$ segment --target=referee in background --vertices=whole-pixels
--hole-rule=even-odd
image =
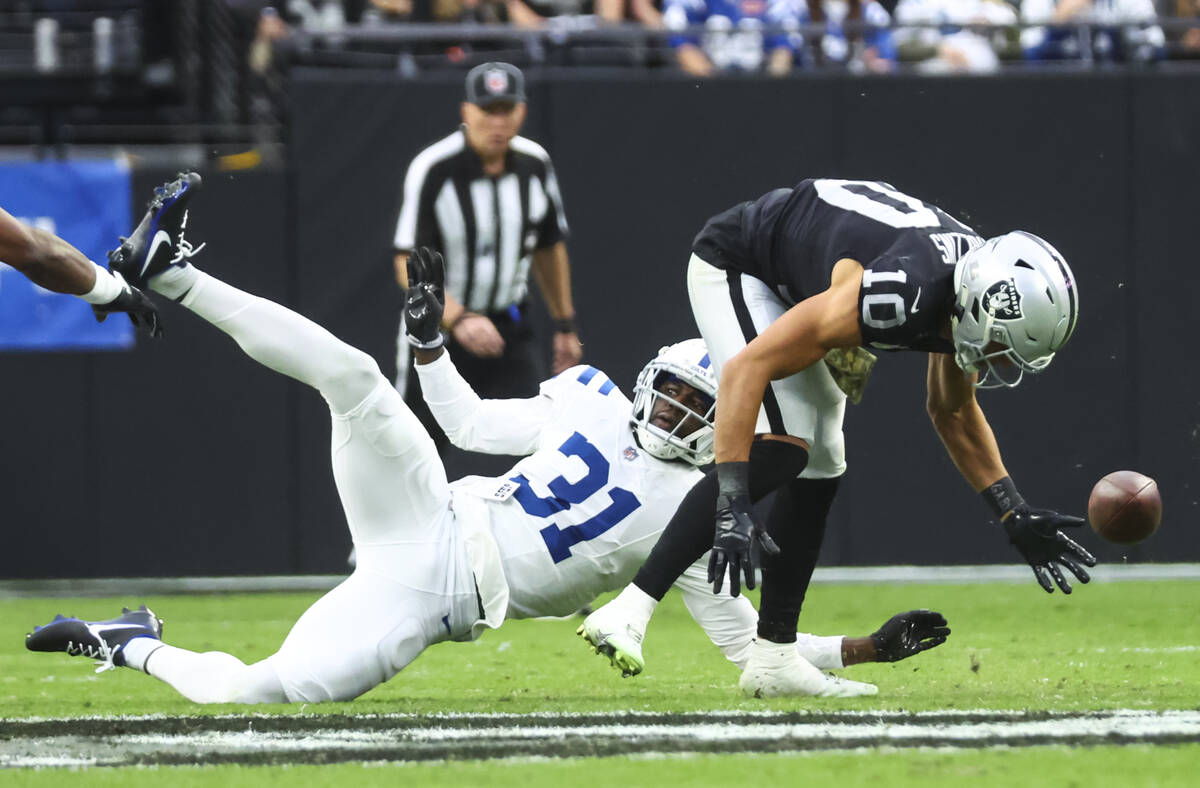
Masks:
[[[560,190],[548,153],[538,144],[517,134],[527,114],[524,75],[512,64],[493,62],[477,66],[468,73],[459,129],[421,151],[408,166],[394,239],[396,280],[407,288],[406,256],[420,245],[442,252],[446,268],[444,324],[448,349],[457,368],[482,398],[534,397],[547,371],[528,317],[528,286],[531,271],[541,290],[554,325],[553,374],[578,363],[583,353],[576,329],[565,240],[568,232]],[[504,472],[512,460],[467,454],[451,447],[422,400],[417,376],[410,373],[411,356],[402,325],[397,341],[397,387],[438,443],[449,477]]]

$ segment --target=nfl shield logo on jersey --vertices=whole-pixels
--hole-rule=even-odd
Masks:
[[[1016,320],[1022,318],[1021,301],[1021,295],[1013,279],[996,282],[985,293],[982,305],[984,311],[992,313],[996,320]]]
[[[494,95],[502,94],[507,90],[508,84],[508,76],[506,72],[500,69],[491,69],[485,75],[484,84],[487,91]]]
[[[630,462],[634,461],[638,456],[637,450],[633,446],[629,446],[624,449],[622,454],[625,461]]]

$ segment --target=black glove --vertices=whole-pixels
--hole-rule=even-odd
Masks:
[[[775,556],[781,551],[765,530],[756,523],[748,490],[748,462],[724,462],[716,465],[719,488],[716,501],[715,536],[708,569],[708,581],[713,584],[714,595],[719,593],[728,568],[731,586],[730,593],[734,598],[740,594],[740,575],[744,574],[747,588],[754,589],[755,550],[761,549]]]
[[[1064,528],[1078,528],[1085,523],[1085,519],[1042,509],[1033,509],[1021,501],[1002,522],[1010,541],[1030,565],[1039,583],[1048,594],[1054,591],[1051,576],[1063,592],[1069,594],[1073,590],[1057,564],[1067,567],[1081,583],[1088,583],[1091,576],[1079,565],[1095,566],[1096,560],[1088,551],[1060,530]]]
[[[121,293],[112,301],[105,304],[93,304],[92,308],[96,321],[103,323],[112,312],[126,312],[135,329],[144,330],[153,338],[160,338],[164,333],[156,305],[140,290],[126,283],[119,273],[111,271],[111,275],[118,279],[122,287]]]
[[[443,285],[444,281],[444,262],[441,254],[426,247],[421,247],[407,257],[408,288],[404,310],[407,341],[415,347],[426,350],[433,350],[443,345],[444,339],[441,330],[444,305]]]
[[[895,615],[886,622],[870,637],[875,649],[876,660],[880,662],[896,662],[937,646],[945,642],[951,632],[943,615],[934,611],[921,609]]]

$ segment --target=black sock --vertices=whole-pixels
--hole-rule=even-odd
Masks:
[[[688,492],[647,559],[632,582],[654,599],[661,600],[669,588],[682,573],[713,546],[717,480],[715,471],[710,471]],[[750,456],[750,496],[756,501],[801,472],[807,462],[808,452],[798,445],[777,440],[756,440],[752,445]]]
[[[828,515],[840,482],[839,477],[830,479],[794,479],[778,488],[765,528],[781,549],[779,556],[762,556],[762,592],[757,633],[760,637],[776,643],[795,642],[799,613],[820,552]]]

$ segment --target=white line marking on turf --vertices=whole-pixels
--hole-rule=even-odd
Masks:
[[[861,722],[846,714],[846,721],[780,722],[720,721],[720,716],[694,715],[696,721],[630,722],[615,718],[612,724],[548,725],[554,716],[530,717],[531,724],[447,728],[431,718],[427,726],[369,730],[325,729],[285,731],[203,731],[186,734],[137,733],[133,734],[18,736],[0,741],[0,767],[65,766],[179,762],[203,763],[214,758],[246,762],[293,762],[308,753],[319,753],[322,760],[436,760],[448,757],[503,758],[514,756],[710,752],[834,750],[867,753],[882,747],[937,747],[945,749],[1059,744],[1200,741],[1200,710],[1149,712],[1121,710],[1044,719],[945,722],[940,714],[864,713]]]
[[[631,739],[672,738],[702,742],[733,742],[788,738],[798,742],[817,742],[831,740],[867,743],[883,741],[891,744],[937,739],[946,743],[1011,743],[1033,738],[1066,739],[1085,736],[1094,737],[1122,736],[1130,737],[1200,736],[1200,713],[1183,712],[1184,718],[1124,718],[926,725],[854,723],[779,725],[748,724],[742,725],[712,724],[667,725],[663,726],[627,725],[620,726],[620,735]],[[562,737],[592,739],[615,734],[613,726],[594,725],[573,727],[537,727],[477,729],[420,729],[406,732],[406,736],[418,741],[436,742],[462,740]]]
[[[95,766],[99,764],[95,758],[87,757],[76,758],[70,757],[29,757],[22,759],[17,759],[10,763],[0,757],[0,768],[52,768],[56,767],[77,768]]]
[[[277,715],[258,713],[211,715],[197,715],[187,719],[202,729],[204,721],[240,721],[252,726],[256,721],[277,722],[293,720],[315,723],[327,718],[336,725],[347,718],[356,721],[432,722],[441,720],[467,722],[508,721],[568,721],[586,718],[640,718],[648,722],[684,718],[700,721],[724,718],[761,718],[765,721],[783,722],[806,717],[820,723],[831,718],[844,719],[866,718],[915,722],[951,718],[982,717],[1005,720],[1065,719],[1117,717],[1138,717],[1200,712],[1193,710],[1104,709],[1089,711],[1076,711],[976,708],[972,709],[945,709],[916,712],[883,709],[875,710],[799,709],[788,711],[746,709],[725,709],[679,712],[662,712],[633,709],[586,712],[534,712],[522,713],[500,712],[479,713],[463,712],[444,712],[433,714],[393,713],[367,713],[342,716],[339,712]],[[88,722],[149,722],[179,720],[182,716],[155,713],[144,715],[87,715],[68,717],[38,717],[0,718],[0,723],[29,724]]]

